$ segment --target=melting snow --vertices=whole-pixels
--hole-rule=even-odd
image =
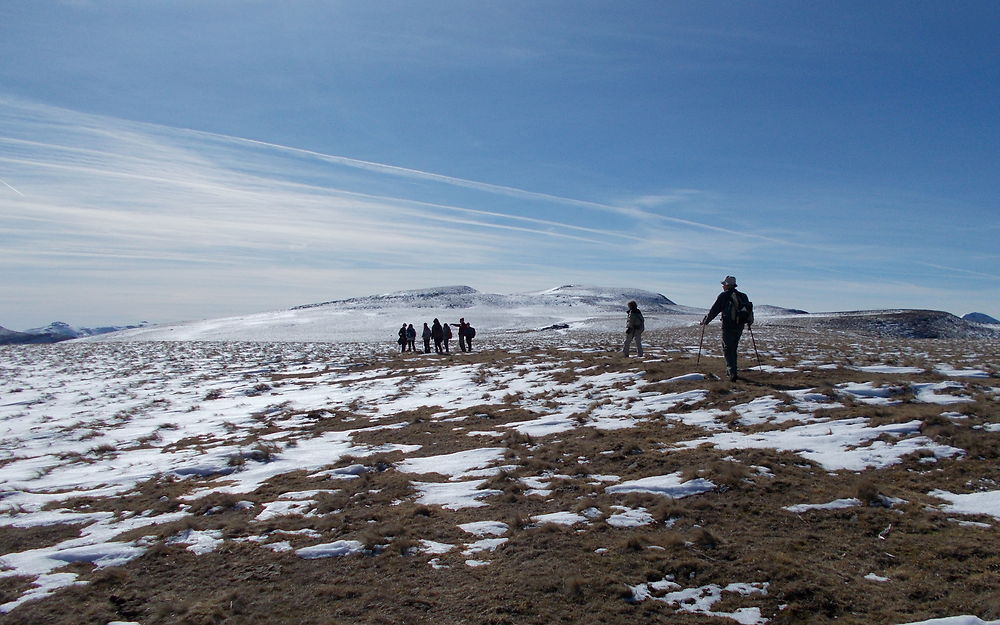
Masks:
[[[862,502],[855,498],[849,498],[847,499],[840,499],[824,504],[799,504],[782,508],[794,513],[800,513],[815,510],[836,510],[860,506]]]
[[[350,540],[339,540],[334,542],[315,545],[298,549],[294,552],[300,557],[307,559],[314,559],[332,557],[341,557],[363,552],[364,547],[361,542]]]
[[[974,515],[979,514],[988,515],[1000,520],[1000,490],[962,494],[956,494],[941,490],[932,490],[929,495],[952,502],[941,507],[943,511],[952,513]]]
[[[635,492],[655,494],[675,498],[681,498],[706,492],[713,490],[716,486],[711,482],[702,478],[698,478],[687,481],[683,480],[681,472],[658,476],[653,476],[606,487],[605,491],[609,493],[630,493]]]
[[[759,608],[740,608],[732,612],[717,612],[712,610],[713,606],[722,600],[724,594],[736,594],[741,596],[760,595],[767,595],[768,583],[734,583],[723,587],[711,585],[685,589],[670,580],[649,584],[643,584],[632,587],[633,601],[654,600],[668,604],[678,611],[732,619],[743,625],[763,625],[769,621],[762,616]],[[654,595],[652,591],[660,591],[678,589],[660,596]]]
[[[856,418],[793,427],[786,430],[756,433],[724,432],[708,437],[678,443],[678,447],[692,448],[709,443],[721,449],[769,448],[795,452],[831,471],[840,470],[860,471],[871,468],[883,468],[901,461],[902,457],[922,450],[930,452],[936,457],[948,457],[960,455],[965,452],[956,448],[935,443],[925,436],[911,436],[918,433],[922,421],[868,427],[866,418]],[[878,439],[885,434],[900,439],[894,443]]]
[[[0,527],[79,524],[80,536],[53,545],[0,556],[0,576],[29,576],[36,586],[0,608],[1,613],[80,581],[75,573],[53,572],[71,562],[87,562],[99,567],[122,565],[142,555],[151,543],[148,538],[127,542],[115,538],[126,532],[181,520],[192,514],[186,506],[167,514],[116,515],[49,509],[68,498],[124,495],[156,476],[202,479],[205,487],[184,498],[189,502],[210,493],[250,493],[275,476],[296,471],[342,485],[371,471],[360,463],[329,469],[343,459],[399,450],[406,458],[394,468],[403,473],[444,475],[447,482],[414,481],[415,501],[452,510],[483,508],[501,491],[486,488],[481,478],[502,471],[503,447],[486,447],[416,458],[420,445],[367,445],[357,442],[357,434],[402,427],[396,416],[419,408],[429,420],[470,419],[468,409],[520,393],[519,406],[538,415],[475,433],[493,437],[511,429],[537,438],[581,428],[622,429],[645,423],[702,428],[702,434],[676,444],[678,450],[708,444],[726,450],[765,448],[794,452],[832,471],[887,467],[914,452],[927,452],[931,459],[960,456],[963,452],[920,435],[920,421],[875,425],[865,418],[820,421],[812,412],[842,406],[835,399],[812,389],[791,390],[734,404],[730,410],[696,408],[710,393],[703,388],[652,393],[642,373],[598,373],[530,366],[504,371],[466,362],[443,364],[418,360],[411,371],[374,367],[355,369],[352,354],[331,357],[306,344],[287,346],[278,357],[250,345],[126,345],[122,347],[73,345],[4,352],[0,376],[0,499]],[[766,583],[683,588],[671,579],[633,587],[634,599],[665,601],[680,610],[750,623],[765,622],[755,607],[720,613],[711,610],[723,596],[748,597],[767,594]],[[898,403],[910,387],[916,401],[944,405],[970,401],[968,382],[956,379],[937,383],[853,383],[837,385],[836,394],[873,405]],[[482,520],[457,526],[478,539],[462,547],[420,539],[421,552],[440,555],[461,548],[470,567],[489,564],[480,557],[501,547],[510,528],[499,521]],[[640,492],[681,499],[716,489],[708,479],[683,480],[679,472],[606,485],[605,493]],[[346,539],[296,549],[276,531],[242,539],[273,551],[292,551],[301,558],[345,557],[365,551],[363,543]],[[334,488],[285,493],[255,508],[257,521],[311,513],[319,497],[338,491]],[[1000,519],[1000,490],[960,494],[937,490],[929,493],[947,502],[940,509],[955,515],[985,514]],[[168,540],[200,555],[215,551],[225,540],[218,530],[184,530]],[[533,522],[582,526],[604,516],[594,507],[581,512],[553,511],[533,515]],[[614,506],[605,521],[613,528],[632,528],[656,522],[646,509]],[[550,495],[551,482],[566,476],[547,474],[519,478],[539,507]],[[315,432],[312,425],[334,411],[358,428]],[[988,372],[939,364],[933,370],[951,378],[982,378]],[[792,513],[857,505],[855,499],[787,507]],[[915,375],[923,369],[881,366],[859,370],[887,375]],[[666,384],[698,385],[706,376],[693,372],[666,380]],[[973,617],[953,617],[921,625],[984,625]],[[774,429],[749,433],[730,430],[732,412],[740,425]],[[616,476],[589,476],[592,485],[618,481]],[[317,539],[322,535],[305,529],[297,536]],[[983,429],[997,432],[1000,424],[987,424]],[[831,363],[814,365],[816,369],[837,368]],[[803,360],[798,367],[824,362]],[[247,502],[236,506],[253,514]],[[264,441],[249,448],[245,440]]]

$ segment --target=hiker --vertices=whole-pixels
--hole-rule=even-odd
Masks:
[[[453,336],[450,324],[445,323],[442,327],[443,332],[443,336],[442,340],[444,353],[450,353],[449,348],[449,343]]]
[[[401,349],[401,353],[406,351],[407,345],[407,339],[406,335],[407,329],[406,323],[403,323],[398,333],[398,343]]]
[[[406,331],[406,335],[407,343],[409,351],[413,352],[415,351],[415,347],[416,331],[412,324],[409,324]]]
[[[471,324],[467,324],[465,338],[467,350],[470,352],[472,351],[472,340],[476,335],[476,330]]]
[[[753,319],[752,304],[746,294],[737,291],[737,283],[735,277],[729,275],[721,282],[723,290],[700,324],[706,327],[716,316],[721,314],[722,324],[722,341],[728,376],[731,381],[738,380],[737,355],[738,344],[745,326],[752,325]]]
[[[431,333],[435,346],[435,353],[442,354],[442,341],[444,337],[444,330],[438,318],[434,318],[431,329]]]
[[[623,347],[623,354],[627,357],[629,356],[630,346],[634,339],[638,357],[643,357],[643,350],[641,342],[641,336],[644,331],[644,318],[635,301],[629,301],[627,305],[628,309],[626,327],[626,338]]]
[[[426,322],[424,322],[423,327],[422,333],[422,337],[424,345],[424,353],[430,353],[430,341],[432,336],[432,332],[430,328]]]
[[[460,348],[463,353],[467,351],[466,339],[467,341],[467,331],[470,325],[466,323],[464,318],[460,318],[459,323],[457,324],[449,324],[459,327],[458,336]]]

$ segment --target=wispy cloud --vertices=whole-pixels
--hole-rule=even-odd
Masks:
[[[110,291],[141,274],[156,282],[162,300],[185,301],[181,294],[191,289],[190,271],[197,267],[203,280],[216,284],[215,297],[243,302],[247,291],[275,290],[274,283],[286,284],[287,303],[309,302],[300,290],[302,281],[287,282],[288,273],[314,276],[313,290],[330,299],[346,288],[388,290],[415,284],[470,282],[470,271],[484,275],[538,259],[535,268],[572,265],[582,248],[592,256],[615,256],[642,237],[585,220],[575,223],[504,210],[495,197],[510,197],[513,192],[503,187],[257,142],[82,115],[71,111],[0,100],[0,163],[6,195],[0,194],[5,246],[0,255],[6,288],[52,283],[49,306],[71,291],[62,277],[72,273],[95,299],[108,299]],[[513,190],[517,198],[539,200],[547,196]],[[398,181],[430,182],[429,189]],[[377,275],[387,283],[373,284]]]
[[[800,236],[773,223],[755,232],[688,218],[706,213],[700,203],[726,201],[700,189],[669,190],[611,202],[574,198],[236,137],[124,121],[0,98],[0,230],[6,243],[0,253],[4,289],[26,293],[49,291],[36,305],[85,309],[85,301],[119,301],[122,290],[141,294],[164,320],[236,312],[231,307],[256,300],[255,310],[409,287],[464,283],[485,289],[531,290],[569,281],[616,283],[669,289],[675,281],[712,274],[740,270],[741,275],[793,275],[805,269],[818,276],[850,275],[843,259],[867,257],[904,283],[911,278],[887,252],[869,246]],[[194,292],[216,300],[195,309]],[[992,277],[988,272],[969,268],[965,276]]]
[[[432,182],[498,195],[601,212],[612,216],[647,222],[679,225],[761,242],[797,248],[808,246],[796,241],[782,239],[754,232],[730,228],[669,215],[662,213],[672,204],[681,202],[697,192],[689,190],[675,192],[669,195],[643,196],[630,203],[612,204],[556,195],[485,182],[465,179],[441,174],[323,153],[249,139],[192,131],[186,131],[200,136],[209,136],[232,143],[259,146],[282,152],[303,155],[321,161],[368,171]],[[659,211],[648,210],[652,207],[659,207]]]
[[[5,206],[9,219],[21,224],[20,235],[36,242],[45,238],[65,249],[72,240],[112,257],[164,248],[163,258],[175,257],[179,248],[210,261],[228,247],[248,249],[258,256],[269,250],[278,253],[291,247],[309,247],[346,254],[377,251],[380,258],[425,265],[428,245],[444,263],[450,258],[486,257],[531,247],[530,238],[546,239],[545,245],[583,244],[611,250],[652,240],[637,224],[643,221],[673,222],[717,232],[725,229],[660,215],[638,208],[593,202],[240,138],[97,118],[59,109],[35,109],[34,140],[8,136],[1,139],[7,149],[0,162],[4,170],[26,180],[27,195],[18,190],[18,202]],[[425,200],[442,195],[438,190],[406,189],[407,195],[384,193],[399,179],[420,181],[448,189],[475,192],[458,198],[472,205],[502,204],[502,197],[586,210],[573,223],[501,210],[492,210]],[[374,175],[360,179],[344,174],[345,167]],[[627,219],[620,226],[594,212]],[[313,162],[305,172],[298,168],[303,158]]]

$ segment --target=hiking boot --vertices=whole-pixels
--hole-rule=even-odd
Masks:
[[[731,382],[734,382],[738,380],[738,376],[736,372],[730,372],[729,374],[729,378]]]

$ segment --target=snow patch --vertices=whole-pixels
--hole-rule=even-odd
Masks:
[[[716,488],[715,484],[705,479],[700,478],[684,481],[681,472],[671,474],[644,478],[606,487],[604,492],[611,493],[631,493],[636,492],[654,494],[675,498],[681,498],[708,492]]]
[[[361,542],[350,540],[339,540],[331,543],[320,544],[302,548],[295,551],[296,555],[305,559],[315,559],[333,557],[341,557],[364,552],[364,547]]]

